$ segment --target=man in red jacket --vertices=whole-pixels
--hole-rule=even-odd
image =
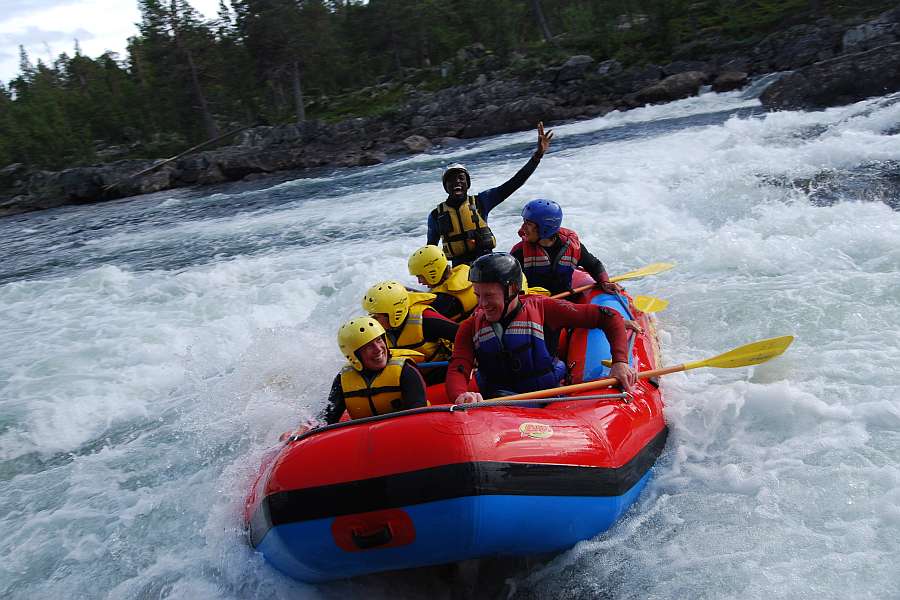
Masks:
[[[474,284],[478,305],[473,315],[461,323],[457,333],[446,379],[447,396],[455,403],[476,402],[484,398],[557,387],[565,376],[565,364],[549,352],[544,339],[544,331],[575,327],[602,328],[610,344],[613,363],[609,375],[618,379],[624,390],[629,392],[636,381],[636,374],[628,364],[625,322],[618,313],[605,307],[575,304],[538,295],[519,296],[522,273],[518,261],[507,253],[495,253],[478,258],[471,266],[469,278]],[[468,382],[477,360],[477,379],[481,393],[468,392]]]

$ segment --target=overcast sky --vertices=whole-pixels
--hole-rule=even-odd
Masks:
[[[93,58],[108,50],[118,52],[123,58],[128,37],[138,34],[136,24],[140,18],[136,0],[0,0],[0,81],[7,83],[18,74],[19,56],[18,45],[24,45],[33,64],[39,59],[50,62],[63,52],[74,54],[75,38],[79,41],[83,53]],[[218,0],[189,0],[191,5],[208,18],[215,18],[218,8]]]

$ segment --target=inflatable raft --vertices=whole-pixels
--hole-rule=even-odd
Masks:
[[[667,435],[661,395],[655,380],[641,380],[629,399],[613,388],[583,393],[584,400],[567,399],[512,406],[481,404],[461,408],[446,404],[442,385],[429,390],[430,407],[340,423],[295,436],[268,455],[248,496],[244,514],[251,544],[278,570],[305,582],[321,582],[376,572],[447,563],[488,556],[524,556],[564,550],[609,528],[633,503],[651,476],[651,468],[663,449]],[[609,371],[601,362],[610,358],[609,345],[602,330],[578,330],[564,343],[574,382],[603,378]],[[659,367],[655,330],[651,316],[636,312],[625,296],[618,297],[593,291],[579,300],[607,306],[640,323],[645,333],[630,337],[629,350],[633,366],[643,371]]]

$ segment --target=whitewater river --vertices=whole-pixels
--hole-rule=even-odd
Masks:
[[[671,300],[658,320],[666,363],[702,359],[749,341],[790,333],[798,338],[785,356],[752,369],[690,371],[663,379],[671,437],[646,491],[616,528],[548,561],[484,574],[495,598],[900,598],[900,255],[900,96],[819,112],[765,114],[751,94],[714,94],[557,127],[552,149],[528,183],[490,215],[501,249],[513,245],[522,204],[535,197],[553,198],[565,208],[566,220],[614,275],[660,260],[678,263],[669,273],[629,283],[628,290]],[[327,388],[341,363],[334,335],[341,321],[358,313],[363,289],[381,278],[405,279],[407,255],[424,243],[427,213],[441,198],[441,168],[458,160],[471,168],[476,191],[500,184],[526,162],[537,134],[526,131],[378,166],[196,190],[178,190],[127,200],[0,219],[0,598],[447,598],[453,585],[423,572],[313,587],[291,581],[270,568],[244,541],[239,514],[249,479],[279,434],[322,409]]]

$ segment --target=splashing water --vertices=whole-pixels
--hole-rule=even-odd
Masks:
[[[887,598],[900,596],[900,572],[893,564],[900,548],[900,337],[900,185],[900,103],[895,95],[817,113],[762,113],[757,100],[735,93],[713,94],[557,127],[552,150],[526,185],[490,215],[501,249],[512,246],[525,200],[552,197],[564,207],[566,221],[614,275],[659,260],[679,263],[667,274],[630,283],[629,290],[672,301],[659,318],[663,354],[670,363],[705,358],[747,341],[793,333],[798,339],[783,358],[750,369],[693,371],[664,379],[671,436],[653,480],[633,510],[612,531],[539,563],[495,576],[503,598]],[[441,199],[441,167],[460,160],[472,170],[475,191],[497,185],[513,174],[533,150],[534,132],[488,138],[441,154],[422,155],[369,168],[317,173],[313,177],[170,192],[93,206],[61,209],[0,220],[5,256],[0,268],[0,351],[0,520],[0,596],[18,598],[158,598],[435,597],[432,574],[380,576],[316,587],[289,581],[266,564],[244,544],[240,520],[242,499],[263,455],[281,432],[319,411],[340,360],[334,337],[339,322],[359,312],[360,293],[378,278],[408,278],[405,259],[424,242],[426,213]]]

